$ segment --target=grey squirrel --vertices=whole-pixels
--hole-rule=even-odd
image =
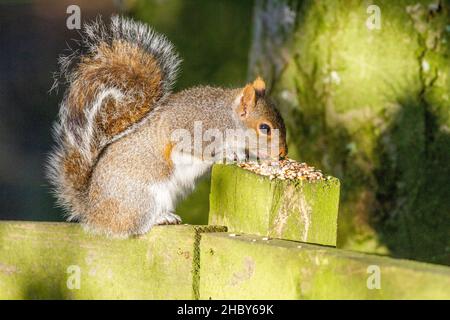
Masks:
[[[230,129],[254,130],[258,137],[263,136],[267,138],[271,147],[262,157],[279,159],[287,154],[285,125],[280,115],[266,96],[264,81],[260,77],[243,88],[227,89],[202,86],[171,94],[171,88],[177,75],[180,59],[169,41],[146,25],[121,16],[112,16],[109,26],[99,20],[84,26],[80,48],[65,56],[60,56],[60,70],[55,79],[56,86],[62,82],[67,86],[54,129],[56,145],[50,155],[47,168],[48,176],[59,204],[66,210],[68,220],[78,221],[89,230],[117,237],[125,237],[147,233],[153,225],[181,223],[181,219],[174,211],[177,200],[193,189],[196,179],[207,171],[215,162],[224,160],[222,156],[217,157],[217,151],[224,151],[226,155],[235,142],[227,138],[217,145],[215,151],[209,155],[177,149],[172,137],[174,132],[181,129],[193,136],[199,122],[203,134],[207,129],[223,134]],[[272,133],[275,129],[280,133],[277,146],[272,146]],[[242,158],[242,152],[255,152],[246,145],[238,158]]]

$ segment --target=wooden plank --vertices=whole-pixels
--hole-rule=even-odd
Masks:
[[[0,222],[0,299],[194,299],[198,297],[199,239],[202,232],[225,231],[224,227],[179,225],[177,226],[156,226],[146,235],[126,240],[112,239],[85,233],[78,224],[60,223],[14,222]]]
[[[235,235],[227,233],[202,234],[201,250],[200,299],[450,299],[450,268],[446,267],[353,252],[328,247],[281,240],[263,240],[261,236],[243,235]]]

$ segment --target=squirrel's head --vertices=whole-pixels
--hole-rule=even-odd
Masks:
[[[252,129],[256,134],[259,141],[267,141],[267,148],[261,148],[261,143],[256,147],[250,147],[248,151],[252,154],[256,155],[260,158],[275,158],[277,159],[287,157],[286,129],[283,119],[271,100],[266,95],[266,85],[262,78],[257,77],[255,81],[246,85],[240,94],[239,104],[236,109],[237,115],[246,129]]]

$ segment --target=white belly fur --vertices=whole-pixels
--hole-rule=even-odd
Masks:
[[[174,213],[176,205],[179,199],[190,193],[194,189],[196,180],[204,174],[211,166],[213,162],[203,161],[190,155],[184,155],[177,152],[173,152],[171,158],[173,163],[174,169],[168,181],[158,183],[150,187],[155,200],[155,210],[151,215],[154,220],[168,213]]]

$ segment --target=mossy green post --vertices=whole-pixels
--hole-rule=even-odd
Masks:
[[[331,177],[325,180],[311,182],[300,180],[292,181],[275,179],[271,180],[265,176],[258,175],[235,165],[214,165],[212,172],[209,225],[226,225],[231,232],[254,234],[277,238],[334,246],[336,245],[337,220],[339,197],[339,180]]]
[[[287,123],[289,151],[292,158],[314,165],[340,179],[342,184],[339,222],[338,247],[446,264],[450,264],[450,25],[450,0],[444,0],[342,0],[326,1],[264,0],[255,2],[253,44],[251,50],[249,80],[260,74],[265,78],[271,95],[276,101]]]
[[[404,299],[450,299],[450,268],[428,264],[364,254],[321,246],[274,239],[266,241],[261,237],[249,235],[232,236],[228,233],[202,234],[200,250],[201,271],[200,276],[200,299]]]
[[[199,275],[199,242],[201,232],[224,231],[226,228],[210,226],[156,226],[147,235],[127,240],[113,239],[88,234],[82,230],[79,224],[23,222],[0,222],[0,299],[196,299],[199,295],[198,287]]]

